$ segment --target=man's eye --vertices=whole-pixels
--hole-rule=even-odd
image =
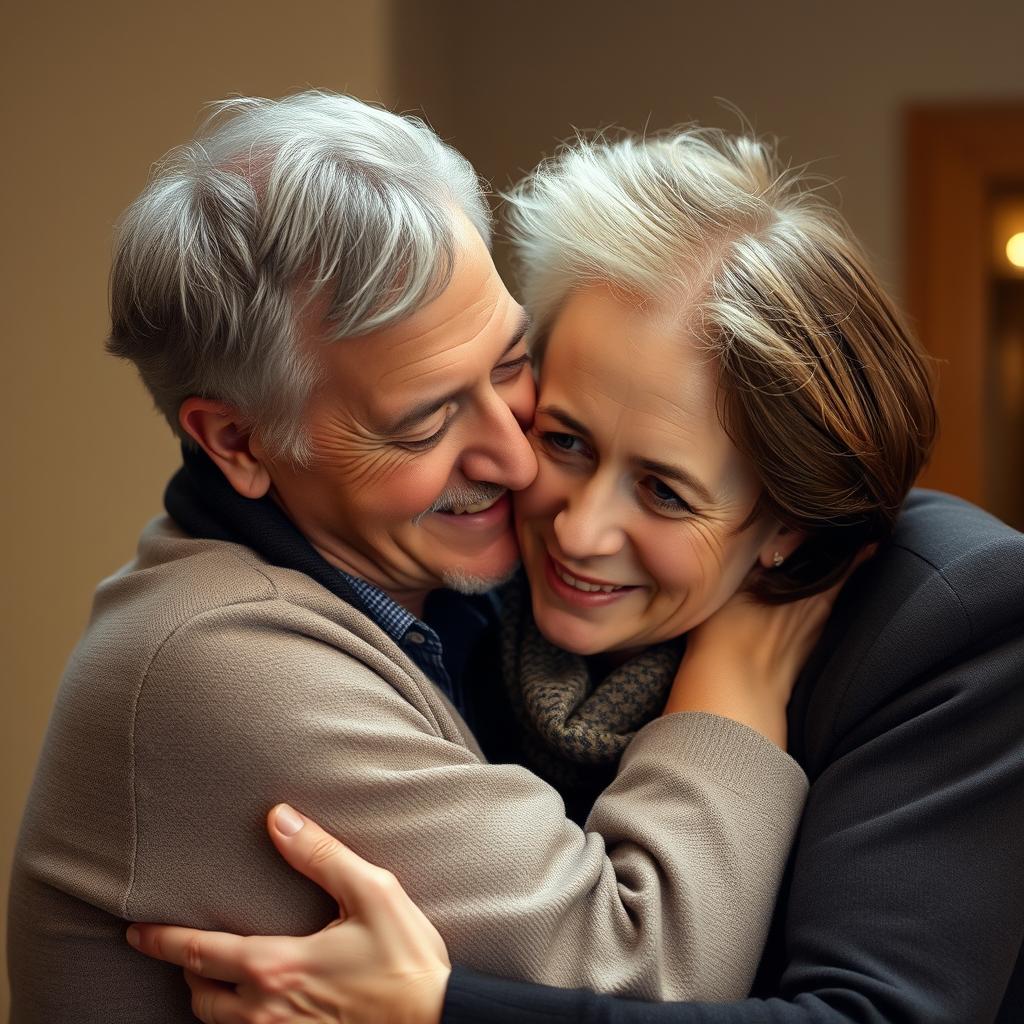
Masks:
[[[407,450],[415,452],[428,450],[438,444],[447,432],[452,419],[448,418],[438,431],[423,439],[409,440],[397,442],[399,446]]]
[[[640,481],[640,487],[645,493],[648,503],[662,511],[682,513],[689,513],[693,511],[690,505],[657,477],[649,476]]]
[[[530,357],[526,354],[521,357],[499,365],[492,372],[492,383],[503,383],[515,379],[530,361]]]

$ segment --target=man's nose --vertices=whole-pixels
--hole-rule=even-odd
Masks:
[[[472,439],[471,446],[463,458],[463,474],[470,480],[496,483],[514,490],[521,490],[533,482],[537,472],[536,455],[524,432],[532,422],[533,403],[531,382],[531,396],[528,402],[521,400],[510,404],[495,394],[479,424],[480,437]]]

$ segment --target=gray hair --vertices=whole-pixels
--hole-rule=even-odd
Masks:
[[[179,436],[178,407],[190,395],[223,400],[236,408],[271,453],[306,462],[310,456],[301,415],[319,376],[313,350],[301,344],[297,324],[314,299],[325,298],[327,341],[364,334],[400,321],[445,289],[458,254],[454,220],[460,210],[490,245],[490,211],[472,166],[418,118],[397,115],[346,96],[311,90],[281,99],[241,98],[220,102],[195,141],[171,152],[157,166],[151,181],[118,222],[111,276],[111,330],[107,351],[134,362],[156,405]]]
[[[613,285],[649,298],[707,300],[718,272],[728,269],[744,239],[755,237],[803,212],[831,219],[828,209],[803,182],[800,175],[783,170],[770,143],[752,137],[731,135],[717,129],[692,126],[653,137],[579,138],[542,163],[504,197],[523,299],[532,317],[530,340],[540,346],[563,301],[575,289],[596,283]]]
[[[639,302],[674,299],[686,317],[679,327],[702,343],[719,368],[723,427],[760,476],[763,494],[746,523],[765,513],[809,537],[782,568],[763,575],[754,588],[764,599],[787,600],[825,588],[841,576],[862,544],[886,537],[932,445],[936,422],[928,362],[839,214],[820,197],[817,181],[782,164],[771,142],[712,129],[692,127],[648,139],[580,140],[540,166],[507,196],[525,304],[532,317],[530,344],[538,359],[557,313],[572,291],[593,284],[610,285]]]

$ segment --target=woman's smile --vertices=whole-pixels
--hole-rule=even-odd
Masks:
[[[776,526],[771,521],[744,525],[760,492],[758,479],[729,438],[718,417],[718,368],[686,332],[681,312],[637,307],[602,286],[574,292],[551,328],[541,365],[538,409],[531,436],[540,465],[536,482],[515,497],[516,519],[524,567],[531,580],[534,617],[542,633],[555,645],[583,654],[636,648],[678,636],[705,619],[742,585]]]
[[[627,595],[639,590],[636,586],[611,583],[571,571],[549,553],[545,564],[545,582],[557,597],[566,602],[581,607],[603,607],[616,602]]]

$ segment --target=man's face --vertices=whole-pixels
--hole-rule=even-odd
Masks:
[[[507,489],[518,490],[530,483],[536,472],[536,458],[523,432],[533,419],[535,386],[522,337],[526,315],[505,288],[478,233],[463,218],[458,225],[460,251],[450,284],[438,298],[396,326],[319,347],[325,377],[306,411],[314,462],[304,470],[282,462],[269,465],[274,496],[304,535],[332,564],[376,584],[416,614],[427,592],[442,585],[482,590],[507,577],[518,558]]]

